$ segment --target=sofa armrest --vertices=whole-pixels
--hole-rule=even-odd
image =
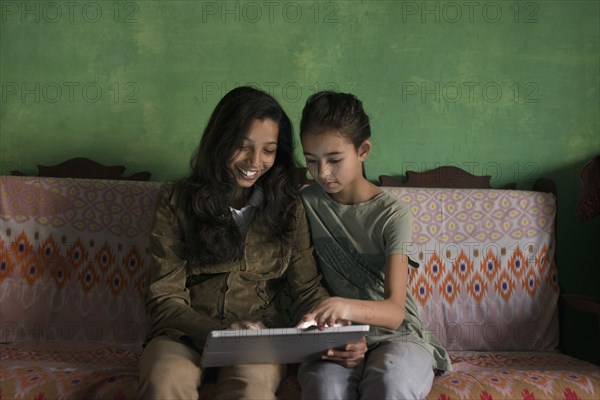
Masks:
[[[559,317],[561,320],[561,331],[559,348],[564,351],[565,351],[563,338],[566,327],[564,321],[564,317],[567,306],[571,308],[589,313],[596,316],[597,322],[597,332],[600,332],[600,298],[580,295],[571,295],[562,293],[559,297]]]
[[[564,304],[574,308],[594,314],[600,318],[600,298],[596,298],[588,296],[572,295],[561,294],[559,300],[563,302]]]

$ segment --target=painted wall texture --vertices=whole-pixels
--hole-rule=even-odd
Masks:
[[[585,162],[600,151],[599,1],[586,1],[278,1],[0,1],[1,151],[2,175],[16,169],[35,174],[37,164],[53,164],[75,156],[88,157],[105,164],[126,164],[126,174],[149,169],[155,181],[170,180],[187,173],[189,159],[212,109],[224,93],[238,85],[251,84],[272,93],[283,105],[296,125],[306,96],[324,88],[354,93],[361,98],[372,120],[374,150],[366,164],[367,176],[375,182],[380,174],[403,176],[408,169],[420,171],[450,164],[480,175],[491,175],[494,186],[516,181],[519,189],[528,189],[539,176],[556,180],[559,192],[557,253],[561,285],[566,292],[594,295],[600,292],[600,218],[583,225],[575,219],[575,206],[582,192],[578,173]],[[574,316],[578,329],[566,334],[567,349],[578,356],[599,361],[598,323],[587,315]]]

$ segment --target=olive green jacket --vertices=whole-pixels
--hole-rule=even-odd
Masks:
[[[250,225],[245,242],[245,252],[242,259],[215,265],[198,265],[185,260],[183,253],[183,222],[179,216],[175,185],[167,184],[160,189],[150,240],[151,263],[145,304],[149,322],[148,339],[160,335],[167,335],[174,339],[190,343],[201,350],[209,332],[216,329],[227,329],[232,322],[242,320],[262,321],[267,327],[285,327],[296,323],[300,317],[329,294],[321,285],[321,276],[317,269],[310,240],[308,225],[302,203],[298,199],[296,230],[292,245],[284,252],[281,245],[267,242],[257,230],[254,222]]]

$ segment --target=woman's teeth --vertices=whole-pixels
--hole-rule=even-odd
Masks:
[[[255,177],[257,175],[258,171],[256,170],[246,170],[239,167],[238,166],[238,171],[246,178],[251,179]]]

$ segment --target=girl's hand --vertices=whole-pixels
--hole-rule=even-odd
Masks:
[[[346,344],[343,349],[331,349],[322,354],[322,359],[338,363],[339,364],[348,368],[354,368],[363,360],[367,351],[366,340],[363,336],[359,342]]]
[[[320,329],[338,325],[349,325],[352,319],[351,312],[351,308],[347,299],[336,297],[332,297],[322,301],[312,310],[303,317],[299,327],[303,322],[314,320],[319,328]]]

